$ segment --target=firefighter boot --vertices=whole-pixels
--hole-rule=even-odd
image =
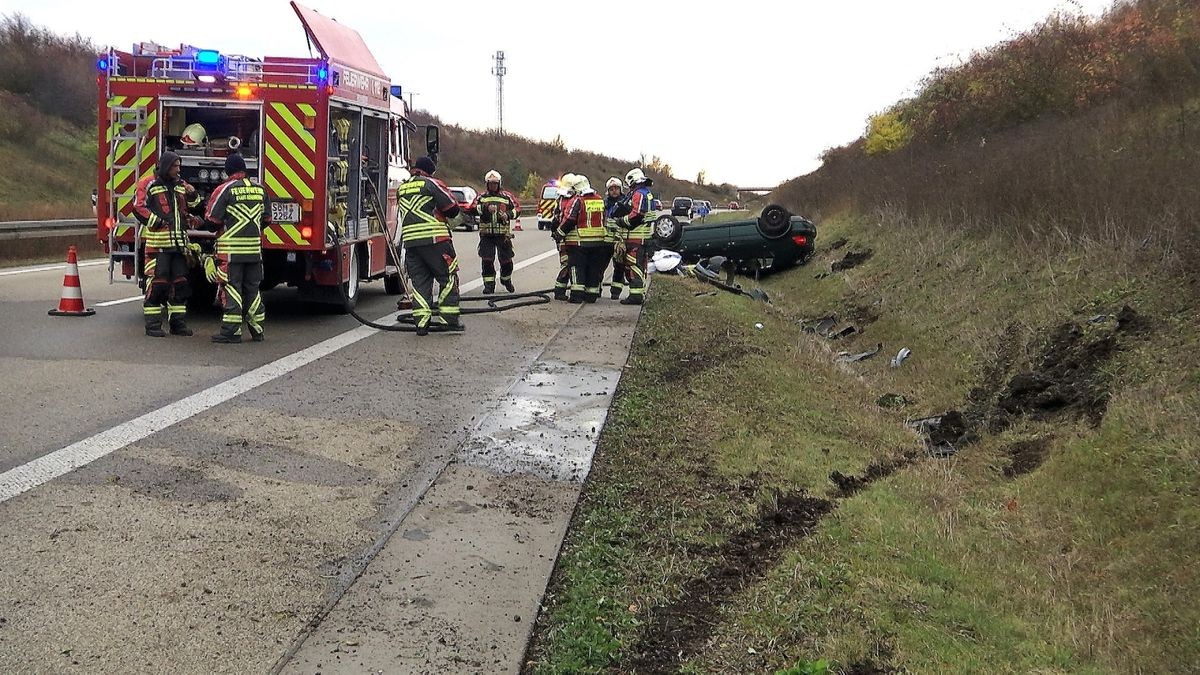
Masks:
[[[238,344],[242,342],[242,336],[233,332],[234,331],[222,328],[221,332],[211,337],[212,343],[225,344]]]
[[[506,280],[502,279],[501,282],[504,287],[508,293],[515,293],[515,288],[511,280]]]
[[[556,288],[554,292],[554,300],[563,301],[567,301],[568,299],[567,291],[564,289],[558,289]]]
[[[495,290],[495,282],[485,282],[483,287],[482,294],[494,294]]]
[[[610,289],[610,296],[612,300],[619,300],[622,293],[622,288],[613,285]]]
[[[169,325],[169,330],[172,335],[183,336],[192,336],[194,333],[187,325],[184,319],[180,317],[177,317],[170,320]]]
[[[252,326],[249,330],[252,341],[257,342],[261,342],[265,341],[265,335],[263,331],[256,331]]]
[[[146,321],[145,330],[145,335],[152,337],[157,337],[161,338],[166,337],[166,333],[162,329],[162,322],[161,317],[151,318],[148,317]]]
[[[643,305],[643,298],[640,294],[638,295],[632,295],[632,294],[619,302],[623,305]]]

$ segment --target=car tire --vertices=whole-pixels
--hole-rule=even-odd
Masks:
[[[757,220],[757,229],[762,236],[767,239],[778,239],[787,235],[791,229],[791,215],[784,206],[772,204],[765,208]]]
[[[683,232],[683,226],[674,216],[664,215],[655,220],[652,226],[652,236],[653,240],[658,246],[670,249],[678,245],[682,238]]]

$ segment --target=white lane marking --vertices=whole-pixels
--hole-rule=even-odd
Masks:
[[[365,325],[350,330],[198,392],[129,421],[38,458],[0,474],[0,504],[12,498],[158,432],[210,409],[379,332]],[[553,249],[517,263],[513,270],[523,269],[557,254],[557,250]],[[477,278],[462,285],[463,292],[483,286],[482,279]],[[393,311],[375,321],[383,322],[396,316]]]
[[[30,273],[47,271],[62,270],[66,268],[66,263],[57,263],[53,264],[7,270],[0,271],[0,277]],[[98,260],[86,261],[77,263],[79,268],[105,265],[109,261],[105,260]]]
[[[95,307],[108,307],[144,299],[143,294],[122,299],[96,303]]]

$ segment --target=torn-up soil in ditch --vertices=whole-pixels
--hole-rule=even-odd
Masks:
[[[889,459],[882,460],[871,463],[861,475],[848,475],[836,470],[830,474],[829,479],[838,488],[833,496],[838,499],[844,499],[852,496],[867,486],[876,481],[887,477],[916,460],[919,455],[914,452],[907,452],[902,455]]]
[[[1001,433],[1023,419],[1045,422],[1066,422],[1084,420],[1097,427],[1106,413],[1110,395],[1111,379],[1107,366],[1129,335],[1146,328],[1146,321],[1127,305],[1114,315],[1105,315],[1086,322],[1068,321],[1038,333],[1025,345],[1019,340],[1019,326],[1009,326],[1001,338],[995,361],[984,372],[980,383],[968,395],[966,413],[951,411],[943,415],[936,428],[923,429],[929,447],[960,449],[978,440],[982,435]],[[1022,457],[1031,457],[1014,463],[1013,474],[1006,468],[1005,475],[1014,477],[1036,469],[1045,454],[1019,448]],[[929,434],[933,429],[938,437]]]
[[[854,250],[847,252],[841,260],[833,262],[831,266],[831,271],[835,273],[855,268],[873,257],[873,249],[866,249],[864,250]]]
[[[811,533],[822,517],[834,510],[834,502],[799,494],[780,497],[777,506],[763,513],[753,527],[734,536],[719,548],[716,560],[704,575],[686,584],[679,599],[672,603],[655,609],[651,613],[652,619],[632,655],[628,669],[640,672],[676,672],[680,662],[699,651],[706,643],[714,626],[716,611],[737,593],[762,578],[779,560],[790,543]]]
[[[676,672],[680,663],[703,649],[718,621],[717,614],[720,608],[739,592],[762,579],[778,563],[790,544],[814,532],[821,519],[833,511],[841,499],[847,498],[874,482],[887,477],[916,459],[916,453],[907,453],[901,456],[873,463],[860,475],[848,475],[835,471],[829,477],[838,488],[831,499],[815,498],[802,493],[779,496],[775,505],[760,516],[753,527],[735,535],[714,551],[714,561],[705,574],[686,584],[678,600],[650,611],[651,621],[633,651],[627,670],[641,672]],[[883,673],[892,671],[872,663],[861,663],[849,672]]]
[[[1040,437],[1039,438],[1023,440],[1008,445],[1003,452],[1010,458],[1010,464],[1003,469],[1003,473],[1006,477],[1011,479],[1031,472],[1040,466],[1047,456],[1051,437]]]
[[[706,371],[717,367],[727,362],[735,360],[746,354],[749,348],[743,344],[734,344],[726,342],[713,342],[699,349],[688,351],[671,358],[670,365],[665,368],[661,375],[663,382],[678,382],[691,379]]]

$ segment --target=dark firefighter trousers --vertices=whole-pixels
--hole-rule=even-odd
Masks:
[[[649,245],[633,241],[626,241],[626,258],[625,262],[626,276],[629,286],[629,297],[643,296],[645,292],[647,270],[650,252]]]
[[[569,252],[571,247],[566,246],[564,242],[558,241],[557,248],[559,256],[559,270],[555,282],[555,293],[559,296],[565,296],[568,290],[570,284],[571,272]]]
[[[614,249],[612,258],[613,266],[613,271],[611,283],[611,289],[612,297],[619,297],[625,287],[628,273],[626,257],[625,253],[621,252],[619,256]]]
[[[222,285],[223,303],[224,308],[221,332],[228,335],[241,335],[243,321],[248,324],[252,334],[261,335],[264,329],[265,311],[261,296],[260,288],[263,278],[263,266],[261,260],[252,262],[221,262],[226,280]]]
[[[581,245],[570,247],[571,282],[570,291],[573,299],[577,297],[589,302],[593,302],[599,298],[605,270],[612,257],[613,247],[607,243],[598,245]]]
[[[427,326],[432,322],[454,325],[460,322],[460,298],[459,265],[451,240],[427,245],[406,248],[405,261],[413,292],[413,315],[418,326]],[[433,288],[435,280],[439,288],[438,296],[434,296]]]
[[[510,283],[514,267],[513,262],[515,255],[512,239],[506,235],[488,235],[480,234],[478,252],[482,265],[482,280],[486,286],[494,286],[496,281],[496,260],[499,259],[500,273],[500,279],[502,283]]]
[[[185,255],[181,252],[170,250],[147,254],[145,272],[150,281],[147,287],[146,296],[143,306],[146,326],[152,328],[162,327],[163,309],[165,307],[169,324],[175,326],[182,324],[186,317],[186,304],[191,295],[188,264]]]

